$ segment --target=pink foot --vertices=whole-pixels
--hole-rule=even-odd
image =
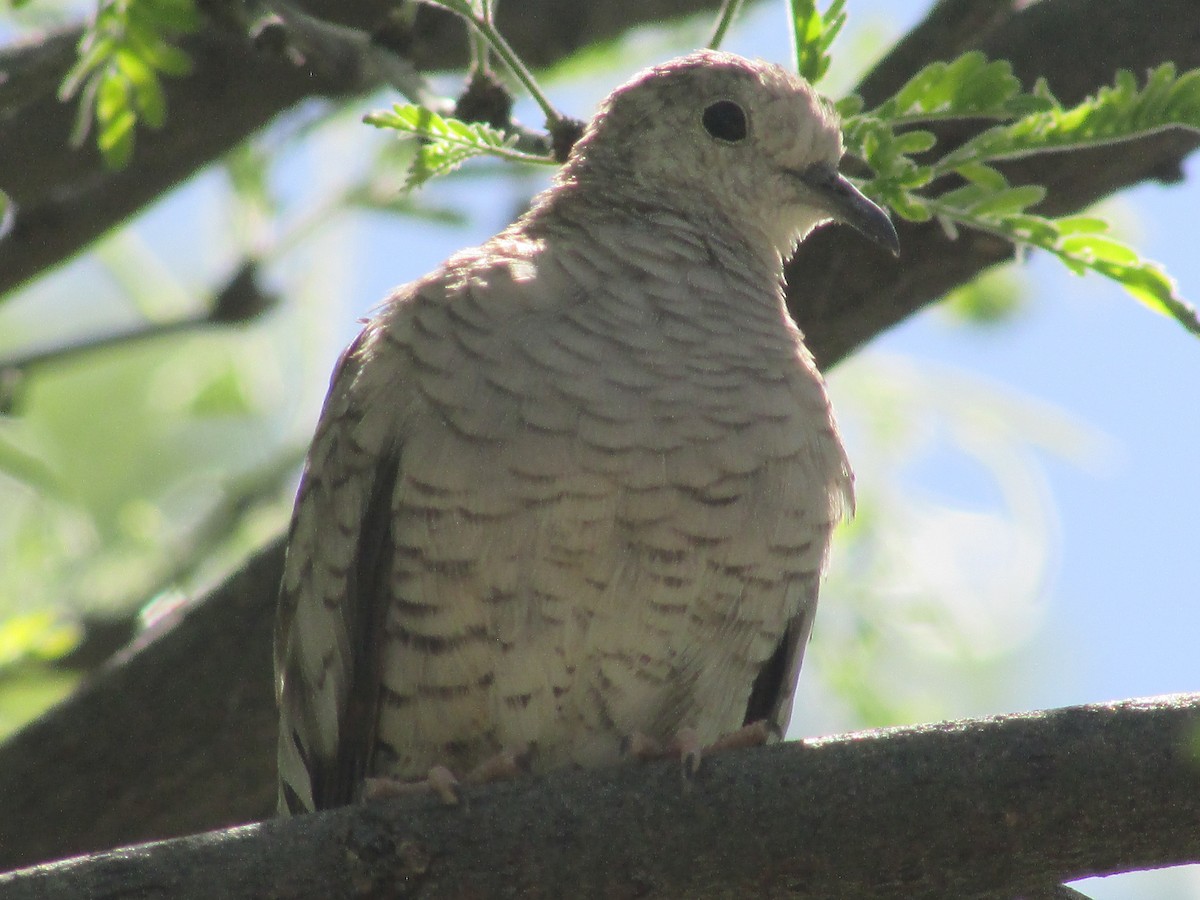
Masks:
[[[530,751],[528,744],[520,747],[508,748],[485,760],[459,780],[449,768],[439,765],[432,767],[425,779],[411,781],[386,776],[365,778],[361,797],[366,801],[431,792],[435,794],[447,805],[458,805],[462,800],[462,786],[486,784],[514,777],[528,770]]]
[[[430,792],[434,793],[447,805],[457,805],[461,800],[458,780],[448,768],[439,765],[431,768],[425,779],[411,781],[385,776],[364,778],[362,793],[362,799],[367,802],[392,797],[408,796]]]
[[[722,735],[707,745],[702,744],[695,729],[688,727],[681,728],[667,745],[639,732],[632,733],[624,742],[624,752],[629,756],[644,761],[673,757],[680,759],[685,777],[693,778],[699,770],[703,758],[723,751],[763,745],[770,739],[772,732],[769,724],[764,719],[746,725],[734,731]]]

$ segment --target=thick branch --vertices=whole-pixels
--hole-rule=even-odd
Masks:
[[[274,798],[274,718],[270,651],[274,604],[282,561],[281,548],[258,555],[178,621],[146,634],[63,703],[0,746],[0,796],[4,796],[4,812],[0,817],[0,870],[51,858],[245,822],[271,815]]]
[[[274,710],[270,689],[269,636],[282,550],[275,545],[201,603],[180,625],[97,678],[81,693],[0,747],[0,795],[7,801],[0,822],[0,868],[142,840],[253,820],[269,814],[273,790]],[[803,297],[792,288],[793,307],[818,358],[831,364],[887,327],[1009,254],[1006,244],[984,236],[970,234],[951,246],[936,228],[905,227],[902,263],[876,255],[858,239],[829,230],[808,241],[790,271],[805,273]],[[1045,0],[980,27],[991,55],[1014,57],[1023,78],[1041,71],[1065,100],[1110,81],[1115,65],[1140,71],[1172,55],[1182,67],[1200,64],[1193,0],[1160,0],[1150,18],[1141,0],[1108,0],[1100,6],[1081,0]],[[1163,136],[1141,144],[1040,160],[1034,174],[1060,192],[1056,212],[1074,209],[1117,188],[1171,171],[1163,168],[1194,146],[1194,139]],[[956,54],[975,31],[938,18],[990,5],[982,0],[954,0],[939,4],[917,37],[899,45],[906,56],[886,59],[866,83],[877,99],[925,60]],[[611,13],[657,9],[653,3],[591,5]],[[11,129],[0,129],[0,174],[13,171],[2,151]],[[554,29],[568,29],[558,15],[529,21],[555,22]],[[0,281],[7,276],[5,257],[0,260]],[[176,102],[173,120],[185,118]],[[46,153],[62,153],[47,142]],[[109,177],[92,172],[99,184]]]
[[[310,898],[398,894],[424,898],[494,896],[499,884],[512,896],[885,898],[1024,897],[1054,881],[1200,860],[1200,693],[860,734],[713,756],[695,784],[684,783],[677,764],[635,765],[590,772],[571,771],[473,790],[463,808],[444,807],[432,796],[341,810],[107,853],[0,877],[0,890],[8,900],[49,896],[169,896],[182,900],[227,896]]]

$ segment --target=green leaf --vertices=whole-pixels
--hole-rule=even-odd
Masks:
[[[1109,223],[1105,220],[1097,217],[1082,215],[1058,218],[1055,222],[1060,234],[1066,235],[1080,233],[1103,233],[1109,231]]]
[[[80,42],[79,57],[64,77],[58,91],[58,99],[65,102],[75,96],[88,77],[111,58],[117,47],[116,41],[108,35],[86,36]]]
[[[142,58],[136,55],[126,47],[116,52],[115,61],[118,69],[127,79],[132,90],[134,103],[137,113],[150,127],[159,128],[165,123],[165,98],[157,74]]]
[[[965,216],[970,216],[982,219],[997,218],[1021,212],[1045,198],[1046,189],[1038,185],[1025,185],[998,190],[974,183],[947,193],[939,197],[939,205],[956,207]]]
[[[990,270],[951,292],[942,304],[945,310],[962,321],[977,325],[991,326],[1009,321],[1023,308],[1027,295],[1020,282],[1013,274],[1011,265]]]
[[[860,95],[854,94],[850,94],[833,104],[838,115],[844,121],[861,113],[864,106],[864,102]]]
[[[414,188],[434,177],[452,171],[472,156],[491,155],[514,161],[548,164],[556,164],[552,158],[522,152],[515,148],[516,135],[508,135],[483,123],[469,123],[451,118],[443,118],[428,108],[412,104],[397,104],[390,110],[375,111],[364,116],[364,122],[382,128],[389,128],[424,140],[409,171],[406,189]]]
[[[997,202],[963,203],[969,197],[964,191],[979,188],[973,186],[948,193],[927,204],[935,214],[952,222],[990,232],[1014,242],[1042,249],[1052,253],[1074,273],[1081,275],[1091,271],[1117,282],[1133,297],[1151,309],[1175,320],[1191,333],[1200,337],[1200,317],[1195,308],[1178,294],[1176,285],[1159,264],[1142,258],[1133,248],[1102,233],[1108,224],[1094,217],[1076,216],[1055,221],[1020,211],[1045,191],[1039,186],[1019,186],[1000,192]]]
[[[1200,129],[1200,70],[1192,70],[1177,78],[1174,64],[1164,63],[1149,74],[1145,88],[1139,93],[1133,75],[1124,71],[1118,72],[1113,86],[1104,88],[1074,107],[1065,108],[1051,98],[1048,108],[1024,116],[1010,124],[997,126],[977,136],[946,156],[938,166],[942,168],[953,168],[968,162],[1012,159],[1043,152],[1078,149],[1132,139],[1170,128]]]
[[[108,165],[118,168],[127,164],[133,150],[136,127],[140,120],[153,127],[162,127],[166,117],[166,101],[159,74],[178,76],[191,71],[191,59],[169,41],[178,35],[196,30],[202,22],[195,0],[101,0],[93,21],[80,39],[77,60],[64,77],[59,89],[60,100],[79,96],[79,112],[71,140],[82,143],[93,118],[97,125],[97,144]]]
[[[979,51],[971,51],[950,62],[937,62],[926,66],[915,75],[891,98],[872,111],[871,115],[888,120],[894,125],[907,122],[940,120],[960,118],[1007,118],[1049,105],[1047,99],[1022,94],[1020,82],[1012,73],[1011,65],[1006,61],[990,61]]]
[[[898,154],[911,155],[925,152],[931,149],[936,143],[936,137],[932,132],[921,130],[914,130],[904,132],[896,136],[892,150]]]
[[[1133,253],[1134,262],[1125,263],[1094,255],[1094,246],[1082,258],[1075,256],[1069,258],[1089,269],[1120,283],[1130,295],[1154,311],[1173,319],[1194,335],[1200,336],[1200,316],[1195,308],[1178,295],[1175,283],[1157,263],[1140,259]],[[1064,250],[1057,254],[1066,261],[1069,253]]]
[[[255,408],[248,395],[246,386],[238,370],[232,365],[218,372],[198,388],[187,407],[188,411],[198,417],[229,417],[248,416],[254,412]]]
[[[470,145],[452,144],[444,142],[431,142],[420,147],[408,174],[404,188],[407,192],[438,176],[450,173],[459,167],[465,161],[484,152]]]
[[[202,24],[201,16],[193,0],[142,0],[130,4],[127,8],[128,20],[150,31],[162,34],[179,33],[187,33],[197,30]]]
[[[226,155],[223,161],[225,172],[237,197],[244,203],[262,210],[277,211],[277,202],[272,191],[270,181],[270,161],[267,153],[259,142],[248,141],[238,145]]]
[[[127,165],[132,156],[136,123],[136,116],[132,110],[125,110],[102,125],[98,135],[97,144],[106,164],[112,169],[119,170]]]
[[[1045,249],[1078,275],[1093,271],[1117,282],[1142,303],[1175,319],[1191,332],[1200,335],[1200,319],[1159,265],[1142,259],[1134,249],[1106,235],[1107,223],[1093,216],[1071,216],[1056,221],[1028,212],[1047,195],[1042,185],[1010,185],[993,163],[1037,153],[1073,150],[1135,138],[1174,127],[1200,131],[1200,69],[1177,75],[1174,64],[1166,63],[1150,72],[1141,90],[1130,72],[1117,72],[1113,84],[1073,107],[1063,107],[1041,79],[1026,93],[1005,61],[989,61],[979,52],[969,52],[952,61],[925,66],[890,99],[865,113],[857,96],[840,102],[846,151],[866,162],[876,174],[862,185],[864,192],[891,207],[898,216],[920,222],[935,215],[950,232],[960,225],[986,231],[1016,244]],[[967,117],[1003,120],[930,164],[918,165],[911,157],[935,150],[930,131],[911,130],[913,123]],[[927,186],[953,174],[966,183],[932,198],[921,193]]]
[[[1078,258],[1095,262],[1102,261],[1122,266],[1135,265],[1140,262],[1138,254],[1128,245],[1107,236],[1089,233],[1076,233],[1064,237],[1060,240],[1058,246],[1061,251]]]
[[[846,22],[845,0],[831,0],[828,9],[822,14],[817,8],[815,0],[790,0],[793,39],[797,72],[811,84],[817,84],[828,70],[830,63],[829,49]]]
[[[30,613],[12,616],[0,622],[0,666],[6,667],[27,658],[47,660],[63,656],[77,645],[81,634],[78,626],[64,622],[52,611],[39,611]]]
[[[1003,190],[1008,187],[1007,179],[995,168],[977,163],[968,163],[954,170],[956,174],[972,183],[984,188],[995,191]]]
[[[886,195],[885,202],[897,215],[909,221],[920,222],[928,221],[932,217],[932,213],[927,203],[916,195],[905,192]]]
[[[163,40],[156,32],[135,21],[130,21],[126,27],[125,40],[128,46],[151,66],[159,71],[172,76],[184,76],[192,70],[191,60],[185,52]]]
[[[21,482],[37,490],[40,494],[51,495],[58,494],[60,490],[59,480],[51,469],[40,456],[22,449],[0,435],[0,472],[8,477]]]
[[[105,68],[99,75],[99,89],[97,94],[95,115],[102,126],[129,111],[129,84],[116,66]]]

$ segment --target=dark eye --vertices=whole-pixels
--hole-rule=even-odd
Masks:
[[[720,100],[709,105],[703,112],[702,121],[707,132],[715,138],[732,143],[743,140],[747,134],[747,120],[743,109],[735,102],[728,100]]]

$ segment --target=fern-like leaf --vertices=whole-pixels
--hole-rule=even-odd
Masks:
[[[470,123],[439,115],[428,108],[412,104],[397,104],[390,110],[375,111],[366,115],[363,121],[376,127],[392,129],[423,141],[411,166],[405,188],[411,189],[424,183],[434,176],[449,173],[474,156],[491,155],[512,161],[543,164],[555,164],[552,158],[524,152],[515,148],[516,136],[507,134],[483,123]]]

